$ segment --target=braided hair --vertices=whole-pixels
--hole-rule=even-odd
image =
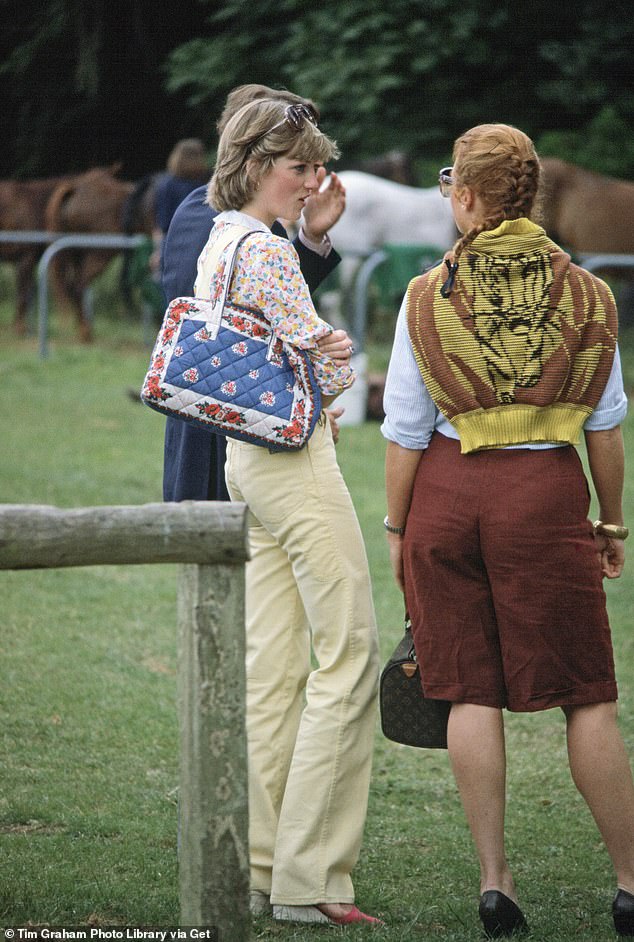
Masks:
[[[444,297],[451,293],[460,257],[467,246],[482,232],[494,229],[504,221],[524,217],[533,218],[537,211],[541,168],[533,143],[522,131],[506,124],[482,124],[471,129],[456,139],[453,150],[453,175],[456,185],[468,186],[477,193],[486,210],[485,219],[458,238],[446,263],[449,270],[449,277],[441,290]]]

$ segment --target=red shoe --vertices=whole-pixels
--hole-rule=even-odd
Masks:
[[[377,927],[385,926],[385,922],[361,912],[355,905],[345,916],[337,917],[328,915],[320,909],[318,905],[305,905],[301,906],[274,904],[273,909],[273,918],[277,920],[298,923],[327,924],[339,926],[344,926],[363,923],[370,924]]]
[[[366,923],[378,926],[385,926],[386,924],[379,919],[366,914],[362,912],[355,906],[343,917],[328,916],[329,921],[338,925],[343,926],[361,923]]]

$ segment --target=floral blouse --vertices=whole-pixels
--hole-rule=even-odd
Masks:
[[[316,380],[323,394],[330,395],[337,394],[354,383],[354,373],[348,364],[340,365],[318,350],[317,341],[333,332],[332,326],[318,316],[300,268],[299,258],[293,245],[286,239],[276,235],[263,223],[245,214],[236,211],[222,212],[216,218],[210,236],[198,260],[198,275],[194,290],[198,297],[213,297],[216,271],[223,272],[222,261],[220,269],[206,270],[205,261],[210,251],[218,241],[225,240],[235,226],[252,230],[253,234],[241,243],[237,254],[229,292],[228,301],[238,307],[257,308],[270,323],[274,332],[281,340],[307,352],[311,360]]]

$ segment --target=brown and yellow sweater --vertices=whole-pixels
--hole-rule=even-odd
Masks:
[[[570,257],[548,238],[544,230],[525,218],[503,222],[498,228],[480,234],[461,256],[453,291],[446,299],[439,293],[447,273],[444,263],[412,281],[408,290],[407,318],[409,334],[418,366],[433,401],[459,433],[462,453],[531,442],[578,443],[583,424],[597,405],[610,374],[617,338],[617,311],[611,291],[604,282],[571,262]]]

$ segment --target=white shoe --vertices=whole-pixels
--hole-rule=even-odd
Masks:
[[[273,904],[273,918],[277,920],[300,923],[325,924],[333,925],[329,917],[315,906],[307,905],[291,905]]]
[[[250,911],[253,916],[271,915],[272,909],[270,899],[270,895],[265,892],[260,890],[252,889],[250,892]]]

